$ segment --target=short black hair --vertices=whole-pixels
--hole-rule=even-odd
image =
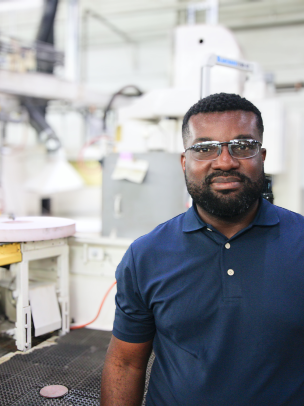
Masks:
[[[206,97],[200,100],[190,108],[184,117],[182,127],[182,133],[184,145],[186,145],[186,141],[190,134],[189,131],[189,120],[191,116],[201,113],[221,112],[230,111],[242,110],[243,111],[253,112],[256,116],[257,128],[258,128],[260,137],[263,138],[264,127],[262,118],[261,113],[258,108],[245,98],[243,98],[236,94],[221,93],[217,93]]]

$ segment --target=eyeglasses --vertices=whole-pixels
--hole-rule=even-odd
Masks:
[[[217,159],[217,157],[221,155],[223,145],[227,145],[229,153],[233,158],[240,159],[247,159],[256,156],[260,150],[262,143],[256,140],[248,139],[240,140],[232,140],[228,142],[208,141],[198,143],[186,149],[185,152],[190,151],[191,156],[193,159],[198,161],[213,160]]]

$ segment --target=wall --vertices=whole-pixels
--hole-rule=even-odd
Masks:
[[[259,62],[265,71],[273,73],[277,84],[287,83],[304,82],[304,57],[302,41],[304,34],[304,24],[299,25],[295,25],[265,28],[251,30],[235,31],[234,33],[243,50],[246,57],[250,60]]]

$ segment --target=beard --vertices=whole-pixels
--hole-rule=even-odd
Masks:
[[[232,170],[228,172],[222,171],[217,171],[206,177],[204,182],[200,185],[199,185],[189,180],[185,171],[185,178],[187,189],[195,204],[199,206],[209,214],[222,219],[227,220],[231,219],[237,216],[244,215],[260,197],[263,191],[265,180],[265,176],[264,169],[262,169],[261,174],[255,183],[251,179],[239,172]],[[211,188],[212,179],[219,176],[236,176],[241,180],[243,187],[237,194],[234,190],[224,190],[220,192],[214,192]]]

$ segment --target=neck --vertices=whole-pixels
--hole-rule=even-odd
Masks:
[[[197,210],[199,215],[203,221],[211,225],[220,232],[228,238],[230,238],[237,233],[248,226],[253,220],[257,212],[259,204],[258,199],[248,210],[248,211],[240,215],[229,219],[225,218],[221,218],[214,216],[203,209],[197,205]]]

